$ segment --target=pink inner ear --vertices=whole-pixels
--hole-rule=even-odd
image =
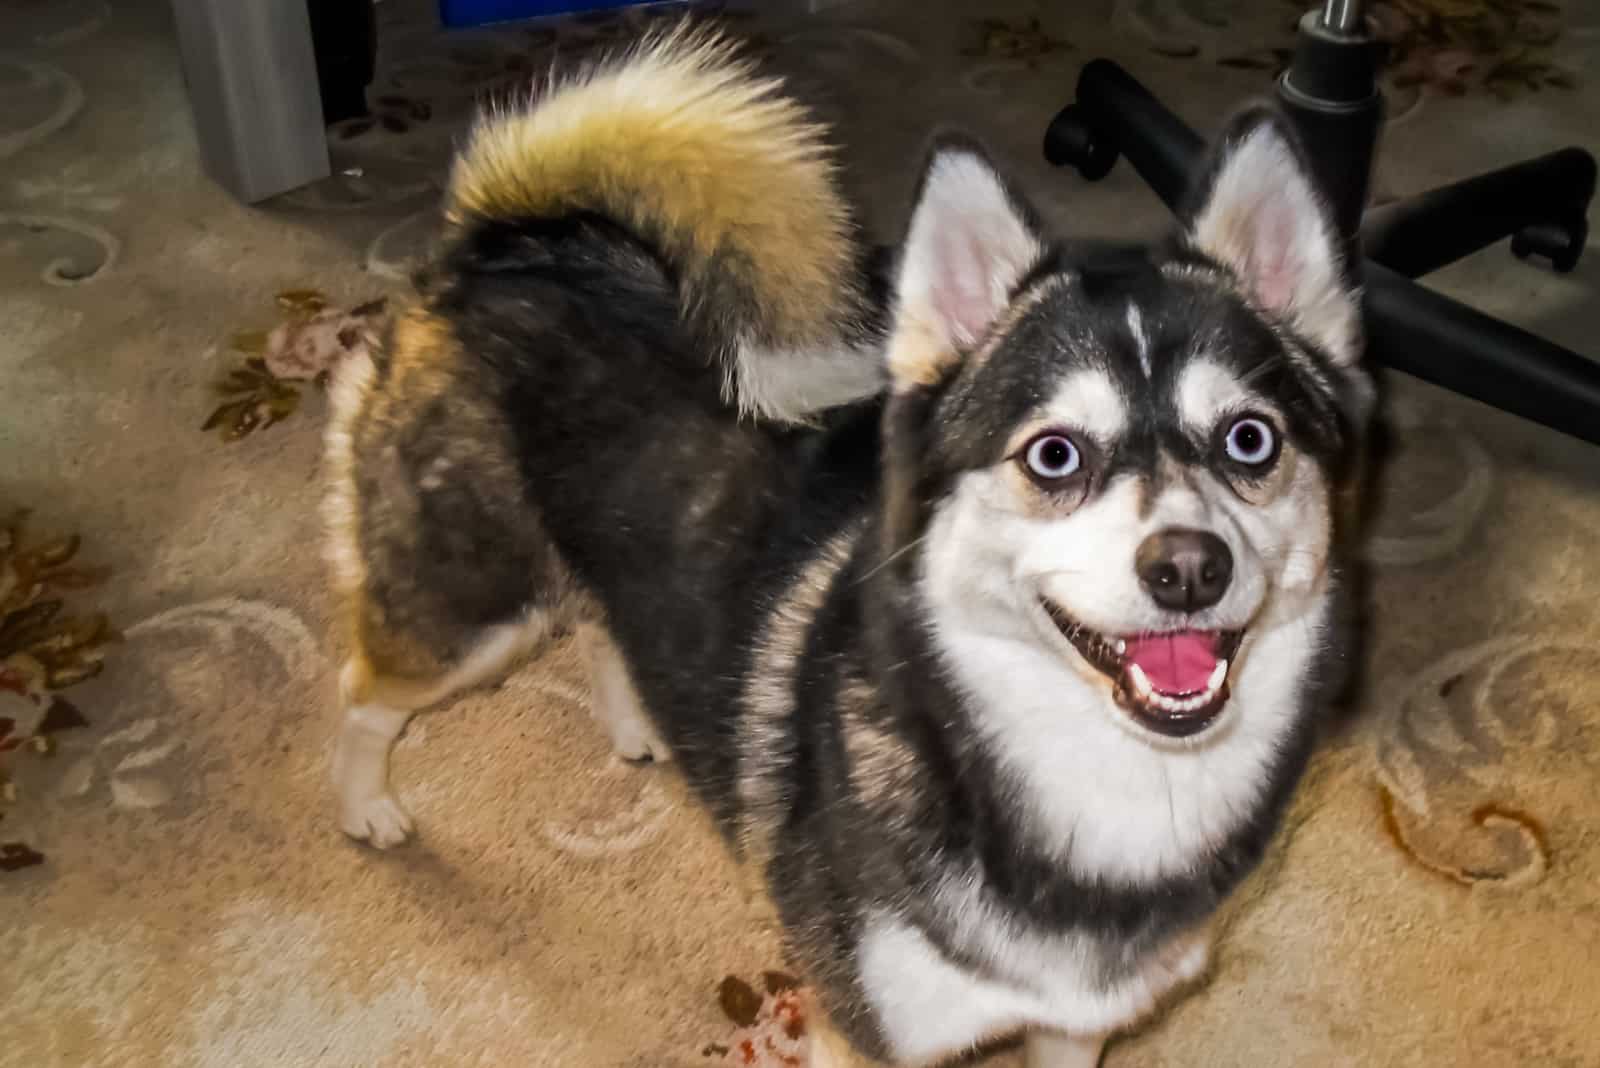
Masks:
[[[1279,254],[1254,268],[1257,297],[1264,307],[1280,312],[1288,310],[1293,301],[1296,282],[1294,267],[1286,255]],[[1270,250],[1265,255],[1274,255]]]
[[[1277,205],[1262,206],[1253,220],[1248,272],[1256,296],[1263,306],[1276,311],[1287,311],[1293,303],[1305,265],[1295,245],[1299,236],[1297,224],[1291,213],[1283,210]]]
[[[938,236],[938,262],[935,270],[934,287],[935,304],[949,335],[959,345],[970,345],[984,334],[999,311],[993,296],[990,276],[998,267],[996,250],[988,246],[981,234],[962,229],[953,229]]]

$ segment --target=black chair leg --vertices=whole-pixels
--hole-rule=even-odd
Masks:
[[[1589,442],[1600,444],[1600,363],[1499,320],[1409,280],[1401,274],[1369,260],[1365,264],[1366,319],[1369,357],[1385,366]]]
[[[1148,90],[1114,62],[1099,58],[1085,65],[1078,80],[1076,102],[1061,111],[1047,128],[1044,145],[1045,158],[1057,166],[1072,165],[1091,182],[1107,175],[1119,156],[1126,157],[1141,177],[1169,208],[1176,210],[1194,171],[1199,168],[1205,147],[1202,138],[1165,107]]]
[[[1566,272],[1575,268],[1588,235],[1586,214],[1596,186],[1596,159],[1581,148],[1571,147],[1369,210],[1362,224],[1362,243],[1367,257],[1410,278],[1420,277],[1507,237],[1514,237],[1513,250],[1521,259],[1533,253],[1548,258],[1557,271]]]
[[[1600,444],[1600,364],[1419,285],[1402,273],[1368,257],[1363,264],[1370,360],[1589,442]],[[1093,181],[1106,175],[1119,157],[1126,158],[1168,208],[1178,208],[1203,157],[1204,141],[1120,66],[1099,58],[1086,65],[1079,77],[1076,100],[1056,116],[1045,136],[1045,156],[1056,165],[1072,165]],[[1591,186],[1593,162],[1580,149],[1578,157],[1562,152],[1522,165],[1534,171],[1513,171],[1516,192],[1560,190],[1581,194],[1586,160]],[[1546,222],[1534,222],[1516,232],[1524,235]]]

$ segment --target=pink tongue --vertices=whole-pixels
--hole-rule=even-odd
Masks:
[[[1138,664],[1157,691],[1169,694],[1193,693],[1203,691],[1216,664],[1216,634],[1208,632],[1188,631],[1126,639],[1125,655],[1129,663]]]

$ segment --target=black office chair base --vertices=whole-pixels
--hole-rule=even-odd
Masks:
[[[1578,438],[1600,444],[1600,364],[1530,333],[1497,320],[1410,281],[1509,236],[1518,258],[1541,257],[1563,272],[1577,266],[1588,234],[1586,213],[1596,185],[1596,160],[1582,148],[1569,148],[1362,213],[1367,158],[1360,158],[1361,139],[1376,137],[1376,111],[1341,127],[1336,119],[1300,123],[1313,165],[1323,164],[1331,196],[1360,232],[1347,235],[1365,256],[1360,271],[1366,292],[1370,359]],[[1119,66],[1101,58],[1083,67],[1074,100],[1055,117],[1045,133],[1044,154],[1052,164],[1075,167],[1086,180],[1102,179],[1124,157],[1167,206],[1176,209],[1203,157],[1203,140]],[[1301,120],[1301,107],[1287,108]],[[1305,105],[1304,96],[1286,104]]]
[[[1044,153],[1048,161],[1056,166],[1073,166],[1086,181],[1098,181],[1110,173],[1119,157],[1116,147],[1110,140],[1096,133],[1078,105],[1068,105],[1059,112],[1047,129],[1044,144]]]
[[[1535,255],[1548,259],[1553,269],[1560,273],[1569,273],[1575,269],[1586,243],[1589,230],[1586,219],[1580,218],[1565,223],[1537,224],[1520,230],[1512,237],[1511,252],[1519,259],[1526,260]]]
[[[1360,228],[1365,255],[1410,277],[1419,277],[1510,236],[1513,254],[1521,260],[1536,255],[1548,260],[1557,271],[1567,273],[1576,267],[1588,236],[1586,213],[1596,185],[1596,160],[1581,148],[1568,148],[1369,210]]]

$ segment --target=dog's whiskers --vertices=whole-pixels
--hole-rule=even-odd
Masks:
[[[880,562],[855,581],[857,585],[864,583],[927,540],[929,534],[923,534],[900,548]]]
[[[1249,385],[1286,365],[1288,361],[1281,352],[1263,361],[1240,376],[1239,380],[1242,385]]]

